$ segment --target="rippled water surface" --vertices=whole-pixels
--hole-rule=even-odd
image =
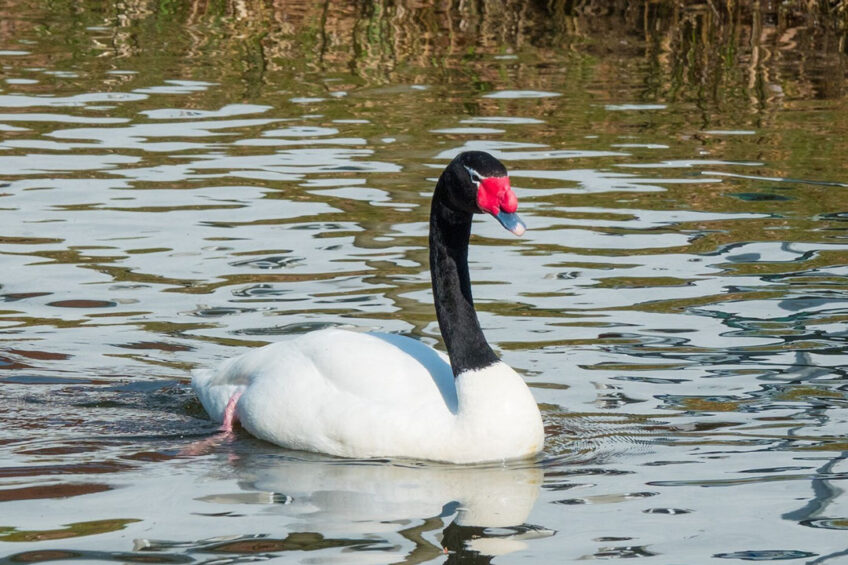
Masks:
[[[848,391],[845,323],[848,319],[848,61],[840,29],[772,8],[727,15],[699,6],[664,11],[659,4],[602,15],[519,4],[442,7],[232,2],[12,3],[0,12],[0,563],[67,561],[184,563],[276,560],[295,563],[554,562],[623,558],[639,564],[788,560],[806,563],[848,563]],[[548,443],[539,460],[502,466],[460,467],[398,461],[348,461],[282,450],[240,434],[222,439],[188,388],[190,371],[290,334],[328,326],[403,333],[441,347],[430,296],[426,235],[430,193],[448,159],[463,149],[489,150],[507,164],[529,232],[517,240],[489,219],[476,220],[470,258],[480,320],[493,347],[525,377],[544,413]]]

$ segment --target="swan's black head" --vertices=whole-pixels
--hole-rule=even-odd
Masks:
[[[469,151],[458,154],[443,172],[442,179],[446,189],[441,196],[444,204],[456,211],[471,213],[488,213],[495,217],[505,228],[519,236],[524,233],[526,227],[516,213],[518,201],[511,187],[505,166],[497,159],[488,153],[480,151]]]

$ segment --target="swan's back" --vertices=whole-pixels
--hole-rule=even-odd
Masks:
[[[413,339],[390,334],[370,334],[327,328],[262,347],[226,361],[215,371],[196,371],[191,382],[206,410],[215,421],[223,421],[225,409],[230,398],[241,393],[236,413],[243,426],[253,435],[286,447],[339,454],[362,456],[364,447],[344,447],[345,444],[382,444],[391,440],[388,428],[406,433],[414,443],[428,432],[434,432],[457,411],[456,389],[450,366],[444,355]]]

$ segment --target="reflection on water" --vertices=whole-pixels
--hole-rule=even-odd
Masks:
[[[562,3],[361,4],[144,2],[53,2],[50,6],[16,1],[0,6],[0,306],[0,563],[79,561],[188,563],[214,561],[498,562],[628,558],[645,561],[772,560],[835,563],[845,559],[848,393],[845,352],[847,135],[845,9],[822,4]],[[496,467],[457,468],[400,461],[342,461],[281,451],[242,434],[220,438],[186,385],[189,371],[286,335],[334,325],[411,335],[439,347],[427,271],[426,216],[434,180],[449,158],[466,148],[490,150],[508,165],[529,230],[523,239],[507,239],[493,222],[476,222],[470,259],[481,323],[496,350],[526,378],[543,410],[548,440],[539,461]]]

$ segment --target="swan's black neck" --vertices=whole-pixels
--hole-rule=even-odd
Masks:
[[[467,259],[472,217],[471,213],[453,210],[446,205],[443,199],[447,188],[444,174],[438,182],[431,206],[429,243],[430,247],[430,266],[434,299],[438,322],[449,355],[454,377],[467,370],[482,369],[499,360],[487,342],[480,327],[473,303]]]

